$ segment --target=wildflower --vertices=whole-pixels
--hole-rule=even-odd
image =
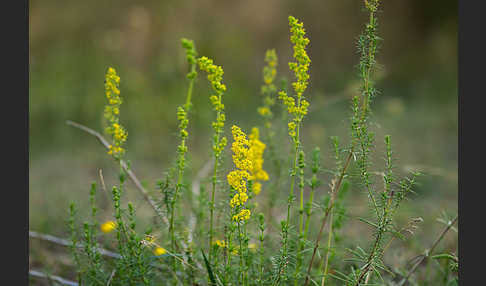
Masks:
[[[108,121],[109,125],[106,129],[106,133],[112,136],[113,143],[109,147],[108,154],[112,155],[118,159],[122,156],[125,151],[122,146],[125,142],[127,138],[127,133],[123,126],[119,122],[119,115],[120,111],[119,108],[122,102],[120,95],[120,90],[118,89],[120,81],[120,77],[116,73],[115,69],[110,67],[107,72],[105,76],[105,94],[108,100],[108,104],[105,108],[104,112],[104,116]]]
[[[261,92],[264,97],[264,105],[258,108],[258,112],[265,120],[268,125],[273,115],[270,108],[274,105],[275,101],[272,97],[276,92],[277,89],[273,82],[276,76],[277,57],[274,49],[266,51],[265,57],[265,61],[267,64],[263,69],[263,78],[264,84],[261,88]]]
[[[108,221],[102,224],[101,224],[100,228],[102,232],[107,233],[111,232],[112,231],[116,228],[116,223],[113,221]]]
[[[264,160],[263,159],[263,154],[266,147],[264,143],[259,140],[259,128],[254,127],[249,137],[250,138],[249,143],[250,147],[249,152],[250,161],[252,162],[252,166],[250,170],[251,175],[250,179],[255,180],[263,180],[265,181],[269,179],[267,173],[262,168]]]
[[[255,249],[256,251],[257,245],[254,243],[249,243],[248,246],[249,249],[254,251]]]
[[[163,255],[167,253],[167,250],[165,248],[158,246],[160,247],[156,247],[154,250],[154,254],[157,256]]]
[[[249,219],[251,214],[251,211],[247,209],[242,209],[238,214],[233,216],[233,220],[238,222],[243,221],[245,221]]]
[[[233,209],[235,206],[239,206],[245,204],[248,199],[248,195],[244,192],[240,192],[242,193],[238,193],[231,199],[230,204]]]
[[[213,243],[215,244],[219,247],[221,248],[225,248],[226,246],[226,244],[224,240],[217,240]]]
[[[248,158],[249,148],[249,142],[246,138],[245,133],[238,127],[234,125],[232,128],[232,132],[234,140],[231,150],[233,151],[233,161],[236,167],[237,168],[244,171],[250,170],[252,166],[252,161]]]
[[[307,87],[309,78],[308,71],[309,66],[311,61],[307,54],[305,50],[306,46],[310,43],[309,39],[305,37],[305,30],[303,27],[303,23],[298,21],[297,19],[292,16],[289,16],[289,22],[291,34],[292,34],[290,39],[294,46],[294,55],[293,55],[297,62],[290,62],[289,65],[290,69],[294,72],[297,79],[297,82],[292,83],[292,87],[293,86],[298,98],[300,98]]]
[[[227,180],[230,186],[234,189],[240,193],[242,192],[246,192],[247,189],[246,182],[244,179],[248,179],[250,176],[248,172],[246,171],[236,170],[232,170],[227,176]]]

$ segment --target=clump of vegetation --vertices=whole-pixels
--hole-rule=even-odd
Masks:
[[[458,219],[444,219],[447,228],[411,268],[391,269],[383,260],[385,252],[396,238],[404,239],[417,228],[420,218],[412,218],[407,225],[400,227],[394,218],[400,206],[413,190],[419,173],[415,172],[404,178],[398,178],[394,172],[394,160],[391,136],[385,136],[384,168],[379,174],[384,184],[378,183],[370,159],[376,153],[374,147],[375,137],[370,128],[372,100],[379,94],[373,81],[377,67],[376,56],[381,38],[377,36],[379,0],[364,0],[369,17],[357,42],[360,54],[359,73],[361,84],[360,92],[351,101],[350,142],[344,145],[334,136],[330,152],[335,160],[335,167],[329,178],[324,178],[321,163],[321,150],[316,147],[310,153],[302,140],[301,131],[312,99],[306,93],[309,84],[311,60],[306,50],[310,42],[302,22],[292,16],[288,17],[294,54],[289,67],[295,78],[290,88],[276,86],[278,60],[276,51],[271,49],[266,52],[263,71],[262,104],[254,114],[262,117],[262,124],[245,131],[242,124],[231,126],[231,142],[226,137],[225,121],[231,114],[225,114],[224,97],[227,88],[223,81],[223,68],[206,56],[199,57],[193,41],[182,39],[189,68],[186,101],[177,108],[180,141],[174,165],[157,184],[160,194],[154,194],[146,190],[129,166],[124,145],[129,135],[120,120],[122,100],[119,84],[121,80],[114,68],[108,68],[105,80],[107,139],[97,132],[76,123],[70,124],[96,136],[103,144],[120,168],[119,183],[112,187],[113,219],[100,223],[97,218],[96,183],[91,186],[91,220],[83,224],[83,231],[79,231],[75,203],[70,206],[69,226],[71,233],[70,247],[77,269],[79,283],[83,285],[354,285],[407,285],[414,282],[413,275],[419,265],[427,258],[432,258],[443,270],[442,280],[445,286],[457,282],[458,257],[453,253],[433,254],[435,246]],[[192,111],[192,93],[199,71],[206,73],[213,93],[208,98],[214,112],[212,142],[212,172],[209,193],[200,182],[201,178],[187,175],[189,125]],[[367,192],[369,215],[359,219],[373,230],[368,245],[346,248],[350,255],[342,256],[335,251],[341,241],[339,231],[345,221],[347,209],[344,202],[348,189],[354,188]],[[154,211],[154,222],[146,229],[140,230],[134,206],[121,201],[127,189],[127,178],[132,181]],[[289,192],[283,214],[274,215],[276,207],[276,193]],[[225,170],[223,163],[227,154],[227,143],[231,145],[232,170]],[[99,240],[99,232],[116,247],[110,251]],[[285,121],[287,134],[280,134],[275,127]],[[280,151],[279,146],[289,143],[290,155]],[[317,233],[311,232],[311,225],[318,225]],[[268,200],[260,200],[262,193],[267,193]],[[287,162],[289,170],[287,176],[284,170]],[[325,245],[321,246],[327,228]],[[190,186],[199,186],[195,193]]]

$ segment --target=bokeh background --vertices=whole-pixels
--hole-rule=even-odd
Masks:
[[[149,189],[155,189],[155,183],[173,162],[177,140],[176,106],[184,102],[187,85],[185,75],[188,69],[179,39],[186,37],[194,40],[199,54],[208,56],[225,69],[224,81],[229,89],[224,99],[228,127],[235,123],[247,129],[260,123],[255,109],[261,104],[260,86],[265,49],[275,48],[279,57],[278,75],[293,80],[287,64],[292,55],[287,18],[290,13],[303,21],[311,42],[309,48],[311,82],[308,93],[312,108],[304,124],[304,144],[309,151],[315,146],[321,147],[324,167],[333,167],[329,136],[338,135],[347,143],[349,133],[350,99],[358,90],[356,40],[366,19],[360,0],[310,1],[270,0],[265,1],[181,0],[148,1],[64,0],[32,0],[30,4],[30,114],[29,229],[67,237],[66,222],[69,201],[76,201],[81,208],[87,205],[90,182],[97,181],[100,168],[108,185],[116,181],[117,168],[101,145],[92,137],[65,124],[65,120],[72,120],[103,131],[104,74],[108,66],[114,66],[121,77],[121,95],[125,99],[121,111],[122,122],[128,129],[127,157],[131,160],[133,168]],[[410,254],[423,252],[423,245],[429,245],[443,226],[435,220],[445,211],[449,215],[457,214],[458,179],[457,175],[458,135],[457,100],[457,1],[411,1],[384,1],[379,19],[379,34],[384,40],[377,60],[382,67],[377,75],[377,85],[382,94],[373,103],[373,119],[377,150],[383,150],[383,135],[392,135],[398,174],[404,174],[411,169],[420,169],[425,175],[420,178],[416,192],[402,209],[401,217],[422,217],[424,222],[410,246]],[[194,93],[194,112],[191,120],[189,148],[192,172],[197,172],[209,158],[211,112],[208,98],[209,88],[204,76],[199,76]],[[54,252],[53,246],[31,240],[31,264],[58,270],[70,264],[67,251]],[[132,198],[141,216],[151,211],[136,193]],[[349,206],[363,205],[364,196],[356,192],[349,196]],[[444,247],[454,251],[458,242],[452,234]],[[382,164],[382,155],[377,154],[377,171]]]

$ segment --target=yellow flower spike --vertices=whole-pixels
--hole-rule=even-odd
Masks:
[[[120,106],[122,101],[119,95],[120,91],[118,88],[120,81],[120,77],[116,73],[114,68],[110,67],[107,71],[105,78],[105,93],[107,97],[108,101],[108,105],[105,105],[104,116],[108,121],[109,126],[105,129],[108,134],[112,136],[112,143],[109,147],[108,154],[113,155],[116,159],[120,159],[123,154],[124,154],[125,150],[122,146],[126,141],[127,137],[127,133],[123,126],[119,122]]]
[[[160,247],[156,247],[154,250],[154,254],[157,256],[163,255],[167,253],[167,250],[165,248],[158,246]]]
[[[232,143],[233,159],[236,169],[230,172],[227,176],[228,184],[237,192],[230,201],[230,206],[233,208],[244,205],[248,199],[247,190],[247,181],[252,181],[252,191],[256,194],[260,193],[262,186],[257,180],[268,180],[268,175],[262,168],[264,160],[263,159],[263,155],[266,145],[259,140],[259,129],[254,127],[247,139],[246,134],[237,126],[232,126],[232,134],[235,141]],[[238,214],[234,215],[232,219],[237,222],[249,220],[251,213],[249,209],[241,209]]]
[[[104,223],[100,226],[101,231],[105,233],[108,233],[116,229],[116,223],[113,221],[108,221]]]

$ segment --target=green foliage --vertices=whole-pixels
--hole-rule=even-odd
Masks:
[[[276,50],[267,50],[263,72],[264,85],[261,90],[263,105],[257,111],[262,117],[263,142],[259,141],[258,128],[247,137],[240,127],[233,126],[232,158],[235,167],[226,177],[228,184],[223,184],[224,159],[227,142],[225,135],[225,108],[222,100],[227,90],[223,82],[223,69],[206,56],[198,57],[194,43],[186,38],[181,40],[190,69],[187,75],[188,89],[185,103],[177,108],[180,144],[177,148],[175,165],[165,173],[165,178],[157,183],[160,193],[156,200],[163,215],[168,216],[168,224],[162,227],[157,216],[144,232],[140,232],[141,224],[131,201],[124,208],[123,195],[128,188],[125,183],[132,173],[129,162],[124,168],[123,152],[109,149],[120,167],[119,184],[112,186],[113,220],[99,225],[96,198],[96,184],[92,184],[90,195],[91,209],[91,221],[83,224],[82,240],[77,230],[75,205],[71,203],[69,213],[70,247],[80,280],[85,285],[304,285],[312,284],[351,285],[373,285],[389,283],[395,275],[384,260],[385,252],[395,238],[406,239],[404,232],[414,233],[416,222],[400,229],[395,219],[399,207],[414,187],[418,173],[402,179],[398,179],[392,148],[391,136],[384,136],[385,164],[382,172],[374,172],[372,162],[375,135],[370,129],[371,115],[371,102],[378,93],[373,80],[377,65],[376,56],[380,39],[377,34],[379,0],[369,0],[364,3],[370,18],[357,42],[361,60],[358,66],[361,83],[361,93],[352,98],[350,123],[351,137],[348,145],[340,145],[338,137],[332,136],[330,152],[336,164],[329,171],[321,165],[321,149],[315,146],[309,158],[305,153],[300,132],[309,104],[304,95],[309,83],[310,59],[305,49],[309,43],[302,22],[291,16],[289,22],[294,61],[288,64],[296,79],[292,84],[294,95],[288,95],[285,79],[278,93],[282,103],[276,107],[277,88],[275,84],[277,61]],[[187,163],[190,118],[194,111],[191,98],[198,73],[197,69],[206,72],[213,94],[208,97],[216,116],[212,124],[212,174],[204,177],[193,176]],[[340,232],[351,216],[346,199],[350,193],[364,190],[368,200],[368,216],[358,218],[372,233],[367,247],[361,247]],[[119,111],[112,111],[121,104],[118,87],[119,78],[113,68],[108,70],[106,92],[109,100],[115,98],[115,103],[109,103],[112,141],[115,146],[120,146],[126,140],[126,131],[119,124]],[[435,260],[448,260],[443,269],[448,271],[443,283],[452,283],[450,272],[457,273],[459,260],[453,254],[440,254],[430,257]],[[288,197],[284,211],[275,217],[280,218],[279,226],[273,224],[274,211],[281,211],[276,201],[276,194],[288,189]],[[290,141],[289,152],[283,152],[286,134],[273,130],[275,125],[287,128]],[[117,256],[109,258],[103,256],[101,241],[110,248],[116,248]],[[268,192],[268,201],[259,200],[259,191]],[[265,165],[271,175],[261,170],[264,158],[272,164]],[[326,229],[327,234],[325,247],[319,244]],[[290,167],[287,177],[282,170],[286,161]],[[377,184],[376,173],[383,178],[383,185]],[[296,185],[299,190],[297,207],[294,191]],[[313,227],[317,222],[321,226],[317,234]],[[99,227],[104,232],[102,240],[98,234]],[[199,187],[189,190],[196,180]],[[210,190],[206,191],[206,183],[210,183]],[[263,154],[267,143],[269,152]],[[359,174],[353,177],[352,168]],[[108,237],[113,230],[114,238]]]

